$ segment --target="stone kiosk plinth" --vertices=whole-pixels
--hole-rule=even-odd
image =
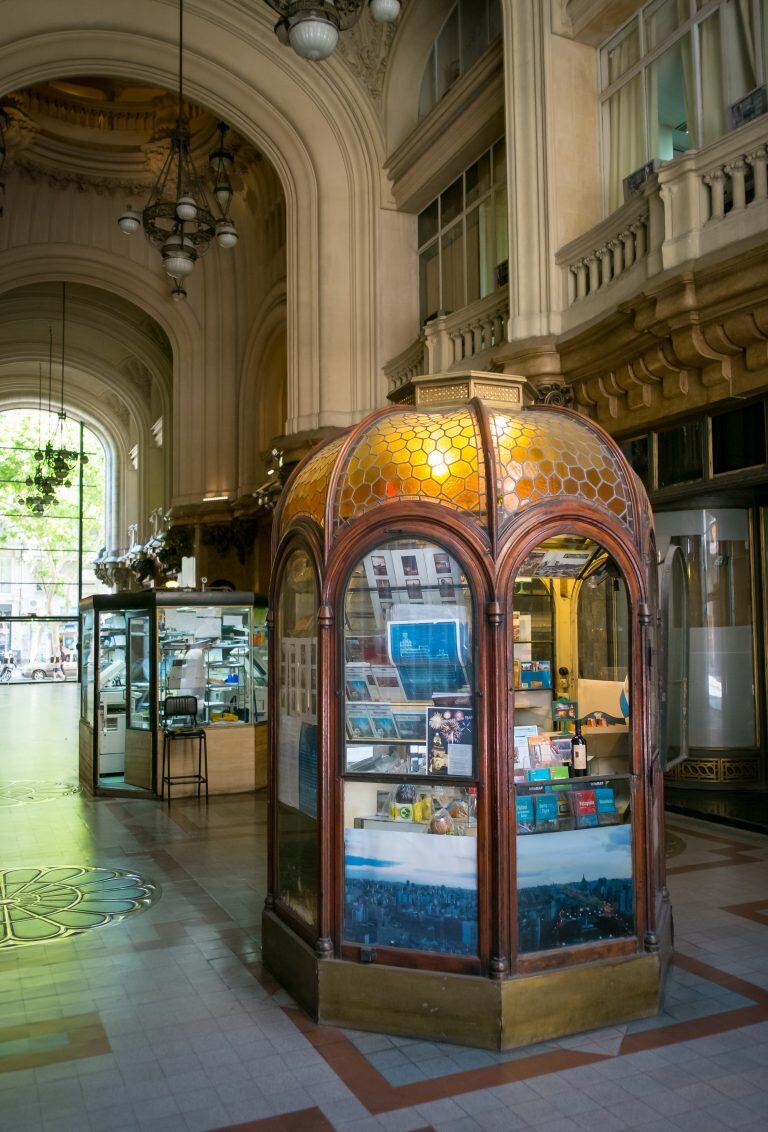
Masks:
[[[568,409],[530,404],[525,379],[494,374],[453,373],[415,380],[397,391],[398,405],[384,408],[306,457],[283,492],[276,520],[271,611],[269,892],[263,919],[263,961],[320,1022],[504,1049],[656,1013],[670,950],[670,909],[664,884],[662,762],[656,738],[657,583],[653,525],[644,490],[616,445],[598,425]]]

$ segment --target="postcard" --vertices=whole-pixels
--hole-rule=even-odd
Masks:
[[[380,739],[394,739],[398,738],[392,711],[390,708],[378,707],[369,709],[369,716],[374,736]]]
[[[349,738],[354,740],[371,738],[374,737],[370,718],[367,711],[363,711],[359,709],[348,708],[347,712],[346,725],[347,733]]]
[[[399,738],[407,740],[420,741],[425,741],[426,735],[426,723],[423,711],[406,711],[396,710],[393,714],[395,724]]]

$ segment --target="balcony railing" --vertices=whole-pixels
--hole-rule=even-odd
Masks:
[[[768,230],[768,117],[761,117],[706,147],[670,161],[649,177],[642,191],[601,223],[564,247],[555,255],[562,282],[563,331],[569,331],[587,320],[594,319],[632,294],[645,279]]]
[[[509,317],[509,291],[504,288],[451,314],[437,316],[424,326],[417,340],[404,351],[386,364],[384,370],[391,390],[398,389],[415,375],[447,372],[455,366],[465,365],[468,361],[481,368],[488,363],[488,354],[506,341],[506,330]]]

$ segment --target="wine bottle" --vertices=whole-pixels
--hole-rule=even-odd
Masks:
[[[575,727],[575,732],[572,741],[572,753],[571,760],[573,777],[582,777],[587,776],[588,772],[587,759],[587,744],[581,730],[581,725],[577,719]]]

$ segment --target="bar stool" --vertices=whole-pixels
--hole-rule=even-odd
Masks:
[[[164,718],[161,780],[161,799],[165,794],[166,782],[168,787],[168,801],[169,807],[171,802],[171,786],[175,783],[197,783],[197,798],[201,797],[201,786],[205,784],[205,798],[208,802],[208,773],[206,733],[204,727],[197,725],[198,702],[196,696],[167,696],[163,706],[163,720]],[[179,775],[171,775],[171,756],[172,746],[175,741],[185,741],[198,739],[197,760],[197,772]],[[186,717],[190,722],[185,726],[172,726],[171,721]]]

